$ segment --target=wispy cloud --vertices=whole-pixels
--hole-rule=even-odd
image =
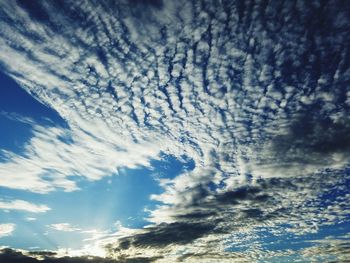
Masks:
[[[27,221],[36,221],[37,219],[33,217],[28,217],[24,219]]]
[[[7,223],[3,224],[0,224],[0,238],[3,237],[9,236],[10,235],[14,232],[15,228],[15,224],[11,223]]]
[[[116,135],[103,121],[95,120],[93,126],[89,126],[88,131],[84,127],[84,122],[86,126],[92,124],[81,119],[80,127],[71,130],[55,127],[48,128],[35,125],[33,129],[34,136],[26,147],[24,155],[18,155],[8,152],[3,152],[4,156],[11,161],[0,164],[0,173],[4,176],[0,183],[0,185],[11,188],[27,190],[40,193],[46,193],[58,189],[62,189],[66,191],[73,191],[78,189],[75,181],[69,178],[74,175],[78,176],[82,176],[90,180],[97,180],[105,176],[110,176],[117,171],[118,168],[125,167],[133,168],[137,166],[148,166],[149,162],[150,156],[155,155],[159,152],[156,145],[146,141],[141,146],[131,141],[123,140]],[[16,172],[20,169],[20,173]]]
[[[80,231],[81,229],[77,227],[75,227],[68,223],[55,223],[57,224],[52,224],[47,226],[55,230],[60,231],[67,232],[71,232]]]
[[[0,209],[7,210],[18,210],[25,211],[33,213],[43,213],[49,211],[50,209],[48,206],[44,205],[40,205],[34,204],[24,200],[12,200],[10,201],[0,201]]]

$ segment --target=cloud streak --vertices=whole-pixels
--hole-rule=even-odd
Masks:
[[[3,237],[10,236],[13,232],[15,229],[15,224],[10,223],[6,223],[4,224],[0,224],[0,238]]]
[[[44,205],[38,205],[28,202],[24,200],[13,200],[11,201],[0,201],[0,209],[7,210],[18,210],[25,211],[33,213],[43,213],[49,211],[50,209],[48,206]]]
[[[68,223],[55,223],[57,224],[52,224],[47,227],[49,227],[53,229],[58,231],[69,232],[79,231],[82,229],[73,226]]]

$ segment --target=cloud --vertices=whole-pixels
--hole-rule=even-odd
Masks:
[[[315,103],[296,113],[287,126],[278,134],[273,136],[260,150],[262,154],[257,157],[257,161],[251,167],[253,173],[264,178],[303,175],[317,172],[327,168],[341,168],[346,166],[349,162],[349,154],[350,150],[349,139],[349,133],[350,129],[348,116],[348,112],[344,110],[340,113],[328,112]]]
[[[37,219],[33,217],[28,217],[24,219],[27,221],[36,221]]]
[[[0,238],[3,237],[9,236],[14,232],[15,228],[15,224],[10,223],[6,223],[4,224],[0,224]]]
[[[82,176],[90,180],[97,180],[105,176],[109,176],[116,172],[118,167],[126,167],[133,168],[138,165],[149,166],[149,156],[159,151],[150,142],[140,146],[119,138],[101,121],[96,120],[94,126],[99,128],[88,131],[82,128],[84,122],[82,119],[81,127],[73,132],[69,130],[57,127],[48,128],[35,125],[33,129],[34,136],[25,148],[26,156],[21,156],[8,152],[3,152],[3,156],[10,161],[5,163],[0,163],[0,173],[4,175],[4,179],[0,183],[4,187],[26,190],[41,193],[46,193],[58,189],[63,189],[66,191],[73,191],[78,189],[76,182],[68,177],[75,175]],[[21,173],[16,172],[20,165]]]
[[[163,193],[151,197],[160,204],[149,214],[150,225],[124,236],[108,237],[110,253],[123,260],[141,256],[167,261],[180,259],[197,260],[224,258],[230,261],[241,254],[226,254],[233,245],[242,249],[242,240],[252,243],[246,261],[254,262],[263,249],[256,239],[256,230],[264,226],[272,233],[282,236],[287,233],[298,235],[315,232],[321,227],[347,220],[349,195],[346,190],[349,180],[349,82],[349,50],[344,47],[350,33],[345,12],[350,4],[335,0],[320,3],[307,1],[277,3],[273,1],[208,1],[197,2],[185,1],[121,1],[116,4],[102,1],[98,3],[67,1],[16,5],[13,1],[1,2],[0,58],[2,69],[37,99],[56,110],[67,121],[67,127],[47,127],[32,123],[33,135],[22,153],[1,152],[6,158],[0,164],[1,186],[41,193],[59,190],[74,191],[80,189],[74,178],[79,177],[92,181],[114,174],[118,169],[150,165],[150,160],[160,158],[161,152],[178,158],[189,157],[195,164],[195,169],[171,179],[159,180]]]
[[[33,213],[43,213],[48,211],[51,210],[48,206],[44,205],[37,205],[24,200],[14,200],[10,201],[0,201],[0,209],[7,210],[18,210],[25,211]]]
[[[56,224],[52,224],[47,227],[49,227],[53,229],[58,231],[69,232],[79,231],[82,229],[72,226],[71,224],[67,223],[58,223]]]
[[[2,248],[0,251],[0,258],[1,262],[14,263],[34,263],[38,262],[47,263],[104,263],[145,263],[152,262],[155,260],[141,257],[136,258],[117,261],[115,259],[111,259],[98,257],[88,256],[72,257],[66,256],[58,257],[58,254],[54,252],[42,251],[38,251],[34,252],[21,250],[16,250],[8,248]]]
[[[316,20],[309,23],[303,14],[317,12],[315,6],[299,4],[295,10],[288,4],[282,7],[282,13],[275,11],[279,8],[272,2],[261,13],[256,10],[253,17],[246,17],[245,7],[223,1],[220,5],[198,6],[188,2],[152,1],[130,5],[130,1],[122,1],[120,5],[101,3],[93,7],[88,3],[79,6],[75,3],[39,3],[36,8],[3,2],[4,25],[1,40],[1,59],[4,70],[24,88],[38,99],[56,110],[68,123],[68,128],[33,126],[34,134],[22,154],[4,152],[7,162],[1,163],[0,172],[5,175],[1,186],[44,193],[61,189],[68,191],[78,190],[78,186],[70,176],[80,176],[89,180],[96,180],[112,174],[120,167],[132,168],[143,165],[148,166],[150,159],[158,158],[161,152],[179,157],[185,155],[192,158],[198,168],[215,174],[215,185],[225,184],[228,177],[244,178],[248,174],[262,176],[253,166],[259,157],[254,154],[284,127],[301,110],[308,110],[308,105],[318,102],[323,112],[327,111],[344,121],[347,105],[342,98],[346,92],[339,83],[347,79],[346,69],[341,67],[336,72],[337,65],[342,65],[347,52],[340,48],[346,29],[330,40],[330,32],[337,27],[338,2],[325,4],[323,17],[329,29],[321,34],[316,30],[309,33],[322,41],[318,41],[319,48],[328,52],[317,55],[303,32],[318,25]],[[336,53],[340,60],[313,74],[319,64],[310,58],[315,57],[327,64]],[[291,31],[283,20],[288,18],[297,30]],[[25,25],[25,30],[15,31],[14,24]],[[277,25],[281,25],[278,37],[272,35]],[[272,161],[268,160],[259,166],[263,171]],[[85,24],[86,17],[91,17],[88,31]],[[188,174],[189,180],[197,180],[196,175]],[[252,4],[259,10],[261,3],[257,1]],[[40,19],[36,10],[40,10],[44,17]],[[349,158],[345,152],[343,166]],[[244,38],[247,28],[251,37]],[[303,20],[296,24],[295,16]],[[14,173],[15,169],[21,169],[21,174]],[[42,40],[37,44],[37,35]],[[335,82],[329,81],[335,75]],[[245,17],[245,23],[239,23]]]
[[[349,238],[343,239],[336,239],[328,238],[324,240],[314,241],[316,244],[308,248],[303,249],[301,253],[306,257],[311,259],[309,260],[332,260],[336,258],[338,262],[346,262],[350,255],[350,243]]]
[[[147,228],[146,233],[143,233],[134,235],[130,238],[124,238],[120,240],[119,247],[121,249],[127,249],[131,246],[144,247],[144,248],[151,247],[162,247],[170,245],[179,244],[187,244],[207,233],[215,227],[211,224],[202,224],[204,223],[192,224],[180,223],[176,222],[178,223],[162,224],[158,225],[154,227]]]
[[[340,180],[344,176],[344,172],[334,172],[331,182],[327,173],[311,175],[307,178],[274,178],[262,180],[227,191],[215,194],[209,187],[202,186],[201,190],[189,190],[178,195],[187,195],[188,203],[183,201],[171,206],[164,205],[151,212],[149,220],[156,223],[128,236],[118,238],[115,243],[107,246],[109,253],[117,258],[145,253],[153,256],[168,255],[179,261],[181,253],[184,257],[201,258],[215,258],[215,253],[211,254],[212,247],[220,247],[235,248],[238,254],[227,255],[228,260],[233,260],[245,251],[245,255],[250,262],[266,256],[261,249],[265,242],[256,240],[259,235],[258,229],[265,228],[274,236],[279,236],[283,239],[287,236],[301,236],[318,232],[319,228],[330,225],[335,225],[347,220],[350,208],[347,203],[349,196],[346,191],[340,192],[345,181]],[[329,198],[321,198],[320,196],[330,196],[334,195],[330,189],[337,189],[338,193],[335,199]],[[194,198],[188,196],[196,193]],[[158,198],[162,200],[162,194]]]

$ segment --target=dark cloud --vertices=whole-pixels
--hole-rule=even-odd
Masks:
[[[225,225],[227,220],[234,220],[238,218],[247,224],[247,220],[261,221],[264,217],[263,212],[267,199],[272,199],[264,190],[261,185],[257,186],[247,186],[220,194],[213,195],[208,189],[194,191],[190,191],[186,194],[193,194],[198,197],[199,191],[202,202],[195,198],[189,198],[191,203],[180,205],[171,209],[177,211],[174,216],[175,223],[163,223],[150,227],[145,228],[142,233],[119,239],[118,244],[109,246],[109,251],[113,256],[115,253],[134,248],[162,248],[174,245],[184,245],[189,244],[198,239],[213,234],[226,234],[231,232],[232,228]],[[237,206],[249,201],[249,205],[242,208]],[[211,199],[205,200],[207,196]]]
[[[43,6],[41,2],[37,1],[33,1],[17,0],[16,2],[25,10],[29,13],[32,18],[41,22],[48,22],[49,20],[49,15]]]
[[[350,111],[344,107],[341,111],[335,109],[326,104],[317,104],[313,103],[300,110],[293,116],[279,133],[279,134],[268,139],[266,143],[260,149],[261,154],[256,157],[258,165],[253,169],[258,173],[262,171],[264,175],[270,173],[271,177],[276,176],[296,176],[305,175],[318,172],[328,168],[340,168],[346,165],[350,162],[350,122],[349,115]]]
[[[127,249],[131,247],[141,247],[145,248],[150,247],[154,247],[161,248],[169,245],[173,245],[180,244],[182,245],[190,243],[194,240],[203,236],[207,234],[216,227],[213,223],[206,223],[208,224],[202,222],[198,223],[177,222],[168,224],[164,223],[153,227],[147,228],[146,233],[138,234],[131,237],[124,238],[120,240],[118,245],[119,249]]]
[[[30,251],[29,250],[28,255],[35,256],[51,257],[57,256],[57,253],[56,252],[48,251]]]
[[[311,110],[309,106],[307,109],[297,114],[296,118],[291,123],[288,134],[278,136],[273,139],[273,150],[275,150],[277,155],[281,155],[283,153],[288,159],[290,152],[296,152],[301,151],[301,158],[297,161],[303,162],[302,158],[308,154],[316,154],[325,155],[333,153],[341,153],[345,152],[350,153],[350,125],[349,112],[343,111],[340,117],[333,119],[328,115],[322,113],[322,107],[315,107]]]
[[[163,6],[163,0],[128,0],[130,5],[140,5],[147,6],[158,7],[158,8]]]
[[[40,263],[38,262],[47,263],[148,263],[152,262],[156,259],[141,257],[136,258],[118,259],[119,260],[97,257],[89,256],[71,257],[65,256],[67,257],[54,257],[58,255],[54,252],[40,251],[23,253],[23,252],[8,248],[0,249],[0,262],[7,263]]]
[[[34,263],[39,262],[39,261],[35,259],[24,255],[20,252],[14,251],[16,250],[11,249],[7,248],[9,249],[2,249],[0,255],[0,260],[1,262],[18,263],[22,263],[20,262],[27,263]]]
[[[337,189],[346,182],[338,179],[342,177],[350,179],[350,174],[345,177],[343,172],[334,172],[333,180],[329,180],[327,174],[316,174],[307,178],[276,178],[264,180],[260,180],[253,185],[242,186],[238,189],[219,194],[214,194],[206,190],[207,196],[202,196],[203,200],[199,205],[197,200],[191,204],[178,205],[170,209],[174,212],[173,219],[176,223],[165,224],[165,223],[143,229],[142,233],[119,239],[116,245],[111,244],[108,249],[111,256],[125,255],[127,250],[153,248],[161,250],[176,245],[189,245],[202,238],[212,235],[226,235],[264,225],[272,224],[276,227],[288,223],[290,231],[303,232],[313,231],[312,225],[319,220],[325,222],[340,222],[346,217],[347,205],[346,191],[342,193],[338,192],[336,197],[327,189]],[[189,253],[186,257],[194,259],[205,258],[205,255]],[[215,257],[215,253],[207,252],[207,258]],[[237,255],[233,254],[224,257],[236,259]],[[338,212],[332,208],[341,206]],[[331,218],[334,214],[338,219]]]
[[[239,263],[249,263],[253,261],[255,259],[247,257],[244,255],[240,253],[229,253],[225,252],[219,253],[212,252],[206,253],[189,253],[178,258],[178,262],[185,262],[189,260],[191,260],[195,262],[200,262],[210,260],[213,262],[220,262]]]
[[[151,227],[146,228],[144,233],[120,239],[118,245],[118,249],[128,249],[131,247],[164,247],[169,245],[182,244],[182,245],[190,243],[195,240],[212,233],[228,232],[217,225],[222,220],[221,216],[228,209],[233,208],[232,214],[242,214],[244,218],[258,218],[262,217],[262,212],[258,206],[269,198],[269,194],[263,193],[263,189],[255,186],[246,186],[221,194],[213,195],[207,190],[200,191],[202,200],[206,197],[212,197],[207,201],[200,201],[196,198],[191,198],[192,202],[172,208],[179,211],[174,217],[177,222],[168,224],[164,223]],[[234,208],[243,202],[251,202],[251,208]],[[192,195],[196,191],[191,191]],[[258,207],[253,208],[254,204]],[[184,211],[182,214],[180,211]]]
[[[225,204],[238,204],[239,201],[255,199],[258,193],[261,192],[261,189],[254,187],[247,186],[245,187],[241,187],[232,191],[229,191],[217,196],[216,199],[218,203]]]

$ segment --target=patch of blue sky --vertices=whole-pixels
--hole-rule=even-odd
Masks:
[[[317,246],[321,240],[333,239],[350,241],[348,234],[350,233],[350,221],[329,225],[320,226],[316,233],[296,234],[291,232],[283,231],[283,233],[275,234],[274,228],[256,228],[254,231],[254,235],[246,241],[242,241],[239,245],[236,244],[227,248],[226,251],[235,252],[244,252],[256,248],[262,251],[277,252],[288,252],[289,255],[277,255],[271,256],[271,254],[259,261],[260,262],[309,262],[300,252],[301,250]],[[285,230],[291,226],[285,225],[280,225]],[[241,234],[242,240],[245,240],[242,232]],[[292,250],[295,253],[291,253]],[[328,256],[332,258],[332,255]],[[321,259],[325,261],[325,258]]]
[[[1,196],[7,199],[21,199],[38,204],[44,204],[52,209],[44,213],[33,214],[29,212],[15,211],[0,211],[1,218],[5,221],[14,223],[18,226],[13,235],[0,240],[0,245],[8,245],[18,248],[29,249],[34,246],[44,249],[56,249],[60,246],[75,248],[81,247],[85,234],[80,231],[64,232],[58,232],[51,229],[47,225],[63,223],[69,223],[72,227],[84,230],[112,231],[111,227],[118,222],[124,227],[133,228],[140,228],[148,224],[146,220],[148,215],[147,211],[156,207],[157,202],[149,199],[151,194],[159,194],[162,190],[159,186],[154,173],[162,174],[162,178],[173,178],[185,170],[194,169],[194,162],[190,160],[179,160],[172,156],[163,155],[162,159],[151,161],[152,168],[126,169],[120,169],[118,173],[94,182],[89,182],[78,177],[74,178],[81,190],[73,192],[66,192],[58,191],[43,195],[23,191],[1,188]],[[36,221],[27,221],[27,217],[35,217]]]
[[[321,207],[323,207],[327,206],[331,203],[348,194],[350,194],[350,170],[349,168],[345,168],[342,172],[342,180],[330,188],[321,193],[318,199],[321,201]],[[331,172],[333,171],[328,171]]]
[[[185,155],[181,156],[181,159],[178,159],[174,156],[161,153],[160,155],[160,159],[158,160],[152,160],[151,162],[151,166],[154,172],[153,175],[155,178],[159,178],[159,179],[163,178],[172,179],[176,177],[178,175],[184,172],[188,171],[192,171],[195,167],[195,163],[192,159]]]
[[[319,227],[317,232],[313,233],[309,233],[301,235],[292,233],[285,233],[281,235],[275,235],[269,232],[268,229],[265,229],[258,234],[259,238],[258,239],[261,244],[262,249],[271,251],[288,250],[286,249],[297,250],[302,249],[314,246],[317,242],[317,241],[332,237],[333,238],[342,238],[345,234],[350,233],[350,222],[343,222],[343,223],[321,226]],[[284,226],[285,230],[288,226]]]
[[[41,220],[33,221],[25,221],[22,213],[18,212],[9,212],[7,217],[3,217],[3,215],[1,215],[3,219],[1,220],[10,219],[16,223],[15,229],[12,235],[7,236],[0,238],[0,246],[8,246],[21,249],[32,250],[38,249],[43,250],[54,250],[58,249],[60,244],[64,241],[64,234],[60,233],[56,233],[54,237],[50,237],[47,231],[49,230],[47,226],[41,224]],[[74,240],[78,241],[76,245],[77,246],[81,245],[81,240],[75,238],[79,238],[74,235],[70,235],[70,240]],[[60,238],[60,242],[57,242],[56,238]]]
[[[108,175],[101,180],[92,182],[86,180],[82,177],[71,177],[76,182],[81,190],[73,192],[56,191],[45,194],[38,194],[30,192],[0,187],[0,198],[7,201],[16,200],[25,200],[34,204],[44,204],[52,209],[44,213],[34,213],[18,210],[0,210],[1,222],[7,222],[17,224],[13,235],[1,238],[0,244],[25,249],[56,249],[61,246],[73,248],[79,248],[83,239],[88,235],[80,231],[58,232],[47,227],[52,224],[68,223],[73,227],[83,230],[96,229],[103,231],[112,231],[111,226],[118,222],[125,227],[134,228],[139,228],[149,224],[146,220],[148,214],[147,210],[156,208],[157,202],[150,200],[150,195],[159,194],[162,190],[157,180],[161,178],[173,178],[183,172],[194,170],[194,161],[184,156],[180,160],[173,156],[162,154],[159,159],[151,161],[151,167],[141,167],[137,169],[119,169],[118,174]],[[20,154],[25,144],[32,136],[32,126],[22,119],[29,118],[39,125],[68,127],[67,123],[53,110],[36,100],[19,86],[16,82],[6,75],[0,72],[0,149],[11,151]],[[63,138],[64,142],[69,142],[69,138]],[[28,220],[28,218],[35,218],[35,220]],[[51,180],[48,175],[47,180]]]
[[[30,118],[40,125],[51,126],[58,126],[67,127],[66,122],[61,118],[57,112],[38,101],[24,90],[11,78],[0,71],[0,94],[1,92],[0,101],[0,149],[7,150],[17,153],[21,152],[25,144],[32,136],[32,127],[25,121],[25,118]]]

